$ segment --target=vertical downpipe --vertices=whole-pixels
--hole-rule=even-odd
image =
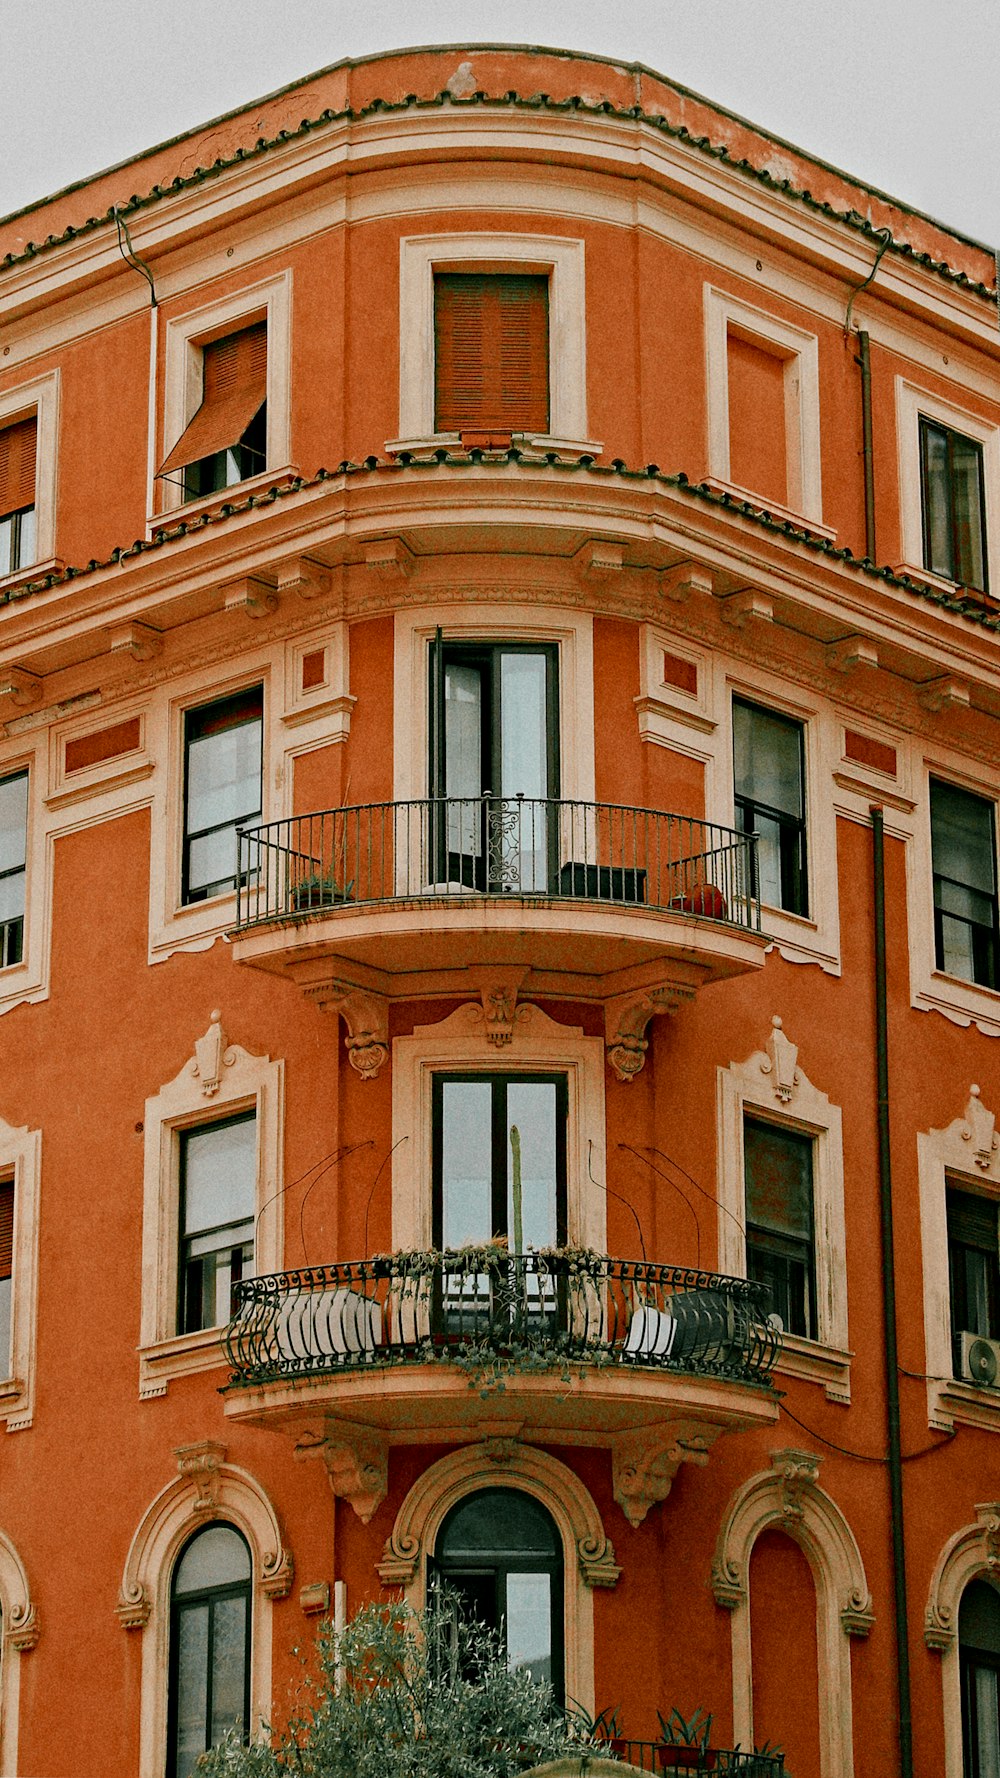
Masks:
[[[905,1558],[893,1226],[889,1099],[885,893],[884,824],[882,808],[871,805],[873,844],[873,870],[878,1144],[883,1278],[883,1298],[892,1547],[900,1759],[900,1778],[912,1778],[912,1724]]]
[[[875,497],[870,353],[870,338],[867,331],[859,330],[857,335],[859,350],[858,362],[861,377],[864,484],[866,556],[873,563],[877,562],[876,546]]]

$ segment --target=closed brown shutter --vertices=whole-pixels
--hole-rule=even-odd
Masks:
[[[533,274],[442,274],[435,276],[435,427],[436,431],[549,432],[549,397],[548,278]]]
[[[203,352],[204,379],[202,403],[186,429],[167,457],[159,473],[163,475],[201,460],[237,444],[266,398],[267,338],[266,323],[262,322],[206,345]]]
[[[14,1187],[13,1180],[0,1184],[0,1281],[12,1277],[13,1239]],[[6,1361],[0,1353],[0,1370]]]
[[[37,417],[33,415],[0,429],[0,517],[34,504],[36,463]]]

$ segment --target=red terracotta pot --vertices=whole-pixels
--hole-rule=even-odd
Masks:
[[[688,893],[679,898],[679,905],[684,911],[712,919],[725,919],[729,913],[726,901],[720,890],[714,884],[703,884],[695,887]]]
[[[678,1770],[693,1773],[699,1773],[714,1770],[716,1763],[716,1751],[711,1749],[702,1750],[696,1747],[663,1745],[656,1750],[662,1769]]]

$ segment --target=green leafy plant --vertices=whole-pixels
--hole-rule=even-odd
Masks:
[[[690,1719],[686,1719],[675,1706],[666,1718],[658,1711],[658,1718],[664,1745],[691,1748],[703,1753],[707,1750],[714,1716],[698,1707]]]
[[[246,1746],[232,1735],[198,1760],[199,1778],[509,1778],[549,1759],[599,1752],[601,1745],[586,1714],[557,1706],[550,1687],[535,1680],[525,1669],[510,1671],[500,1637],[464,1615],[456,1599],[443,1595],[418,1614],[402,1603],[364,1606],[338,1635],[328,1622],[321,1627],[316,1646],[316,1670],[304,1678],[299,1710],[282,1731],[270,1730],[262,1741]]]

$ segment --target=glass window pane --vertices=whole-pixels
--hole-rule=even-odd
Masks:
[[[176,1679],[176,1778],[189,1778],[198,1756],[206,1750],[209,1606],[204,1604],[185,1608],[178,1615],[176,1629],[178,1640]]]
[[[489,1239],[494,1232],[492,1225],[492,1085],[490,1081],[474,1082],[446,1080],[442,1083],[442,1168],[443,1246],[451,1248]]]
[[[952,578],[952,556],[947,432],[922,420],[920,428],[921,438],[924,542],[924,566],[947,578]]]
[[[444,670],[446,785],[446,794],[451,797],[479,797],[484,787],[481,776],[482,756],[482,672],[478,665],[446,661]]]
[[[33,506],[21,512],[18,557],[17,567],[24,567],[33,564],[37,558],[36,535],[36,511]]]
[[[506,1089],[507,1113],[508,1234],[511,1251],[515,1250],[514,1174],[514,1146],[511,1133],[516,1128],[519,1137],[522,1210],[522,1252],[531,1247],[555,1246],[557,1238],[556,1084],[550,1081],[532,1082],[510,1082]]]
[[[800,819],[804,811],[801,760],[801,726],[797,722],[762,708],[733,700],[735,790],[737,795]]]
[[[548,794],[546,704],[546,658],[538,653],[518,652],[501,656],[501,736],[502,782],[498,789],[502,795],[545,798]]]
[[[25,875],[23,870],[6,877],[0,877],[0,924],[23,917],[25,910]]]
[[[242,1222],[254,1215],[256,1174],[256,1118],[251,1116],[236,1122],[209,1126],[183,1134],[184,1193],[184,1234]]]
[[[744,1126],[747,1221],[788,1237],[812,1240],[812,1140],[798,1133],[746,1118]]]
[[[990,897],[994,896],[996,884],[994,823],[993,805],[985,799],[952,785],[932,780],[930,790],[933,868],[935,872]]]
[[[983,547],[982,483],[983,479],[981,444],[958,433],[951,433],[953,510],[956,560],[954,566],[955,578],[964,585],[980,589],[986,586]]]
[[[13,776],[0,780],[0,872],[23,867],[25,860],[28,781],[27,773],[19,773]]]
[[[439,1541],[439,1560],[450,1561],[479,1558],[490,1553],[499,1560],[530,1555],[548,1560],[557,1558],[559,1551],[558,1537],[549,1513],[528,1494],[512,1489],[488,1489],[467,1497],[446,1520]]]
[[[248,1581],[251,1575],[249,1552],[245,1541],[239,1532],[226,1525],[211,1525],[194,1536],[185,1548],[174,1574],[173,1591],[176,1596]]]
[[[259,813],[261,805],[261,766],[262,722],[258,719],[191,740],[188,751],[188,793],[187,832],[192,833]]]
[[[960,1602],[959,1621],[959,1637],[962,1647],[1000,1656],[1000,1592],[987,1581],[975,1580],[965,1588]]]
[[[547,1573],[508,1573],[506,1579],[506,1632],[508,1664],[511,1670],[526,1668],[536,1681],[552,1681],[552,1576]]]
[[[238,842],[236,826],[230,825],[194,840],[190,845],[188,864],[188,885],[191,892],[219,885],[230,885],[236,878],[238,862]],[[248,811],[249,820],[259,817],[260,809]]]
[[[0,576],[13,571],[13,538],[14,524],[12,516],[5,516],[0,522]]]
[[[246,1676],[246,1632],[249,1601],[244,1595],[215,1601],[213,1611],[211,1738],[214,1745],[229,1729],[243,1730]]]
[[[998,1702],[998,1672],[994,1667],[978,1666],[974,1672],[975,1700],[977,1723],[976,1749],[978,1754],[977,1778],[1000,1778],[1000,1710]]]

